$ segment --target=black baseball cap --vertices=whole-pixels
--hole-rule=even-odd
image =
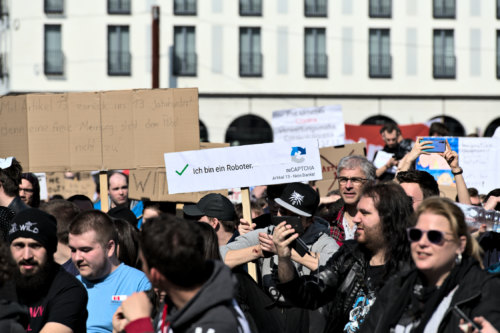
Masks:
[[[215,193],[211,193],[200,199],[200,201],[195,205],[190,205],[184,206],[183,211],[186,215],[190,216],[199,217],[206,216],[218,219],[222,221],[230,221],[234,219],[235,215],[235,211],[234,206],[229,199],[224,196],[220,194]]]
[[[301,216],[310,217],[314,214],[319,204],[319,196],[317,192],[310,186],[302,183],[291,183],[286,186],[281,195],[280,198],[276,198],[274,201],[282,207],[292,212]]]

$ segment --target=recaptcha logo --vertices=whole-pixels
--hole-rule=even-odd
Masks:
[[[305,161],[306,149],[301,147],[292,147],[291,154],[291,161],[297,163],[301,163]]]

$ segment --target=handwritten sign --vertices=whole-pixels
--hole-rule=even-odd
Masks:
[[[324,147],[340,145],[344,144],[345,132],[342,110],[340,105],[329,105],[320,107],[302,108],[274,111],[272,117],[272,122],[274,138],[274,142],[285,142],[298,141],[306,139],[317,139],[319,142],[319,148]]]
[[[168,189],[170,194],[253,186],[317,180],[322,178],[319,150],[317,140],[306,140],[295,143],[274,143],[194,151],[165,154],[165,161]]]

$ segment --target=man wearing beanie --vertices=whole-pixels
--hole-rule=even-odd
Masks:
[[[28,307],[30,315],[30,322],[27,332],[81,333],[86,332],[87,306],[87,293],[85,289],[77,279],[68,273],[59,265],[54,262],[53,255],[57,248],[56,221],[54,217],[38,209],[31,208],[18,213],[11,222],[8,238],[12,256],[17,265],[15,276],[16,291],[19,303]]]

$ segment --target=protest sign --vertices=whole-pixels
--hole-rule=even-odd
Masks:
[[[61,195],[66,199],[77,194],[83,194],[92,200],[93,197],[96,190],[96,184],[91,175],[83,172],[79,173],[77,177],[67,178],[63,172],[51,172],[45,174],[46,182],[46,191],[48,198],[56,194]]]
[[[326,196],[327,193],[338,188],[337,175],[337,169],[339,161],[345,156],[358,155],[365,156],[366,154],[365,143],[357,143],[355,144],[350,144],[333,147],[329,147],[321,148],[320,151],[322,170],[322,180],[314,182],[316,186],[319,190],[320,196]]]
[[[326,147],[344,144],[345,131],[341,105],[328,105],[318,107],[302,108],[274,111],[272,117],[272,124],[273,128],[274,142],[285,142],[298,141],[306,139],[317,139],[319,143],[319,147]]]
[[[0,156],[14,156],[22,163],[24,171],[37,172],[80,171],[115,169],[129,169],[139,167],[163,167],[163,153],[183,150],[198,149],[199,145],[198,98],[197,89],[156,89],[154,90],[135,90],[108,92],[65,93],[55,94],[31,94],[15,96],[4,96],[0,98]]]
[[[168,185],[170,194],[192,192],[261,185],[266,185],[322,179],[321,166],[317,140],[304,140],[296,143],[273,143],[194,151],[165,154],[165,162]]]
[[[129,181],[129,197],[140,200],[145,198],[154,201],[183,202],[191,202],[196,203],[204,196],[209,193],[219,193],[225,196],[229,195],[227,190],[194,192],[178,194],[168,194],[168,187],[165,168],[161,167],[162,168],[143,168],[132,170],[130,170]],[[199,142],[200,149],[228,147],[229,143],[211,143]]]
[[[447,137],[443,138],[448,141],[452,150],[457,152],[459,159],[459,164],[463,170],[463,176],[467,187],[475,187],[481,193],[485,194],[495,188],[500,188],[500,175],[497,171],[500,160],[500,139],[492,138]],[[416,162],[416,169],[426,171],[433,175],[439,185],[450,186],[455,186],[455,180],[448,164],[443,157],[438,154],[430,154],[428,155],[421,155]]]

